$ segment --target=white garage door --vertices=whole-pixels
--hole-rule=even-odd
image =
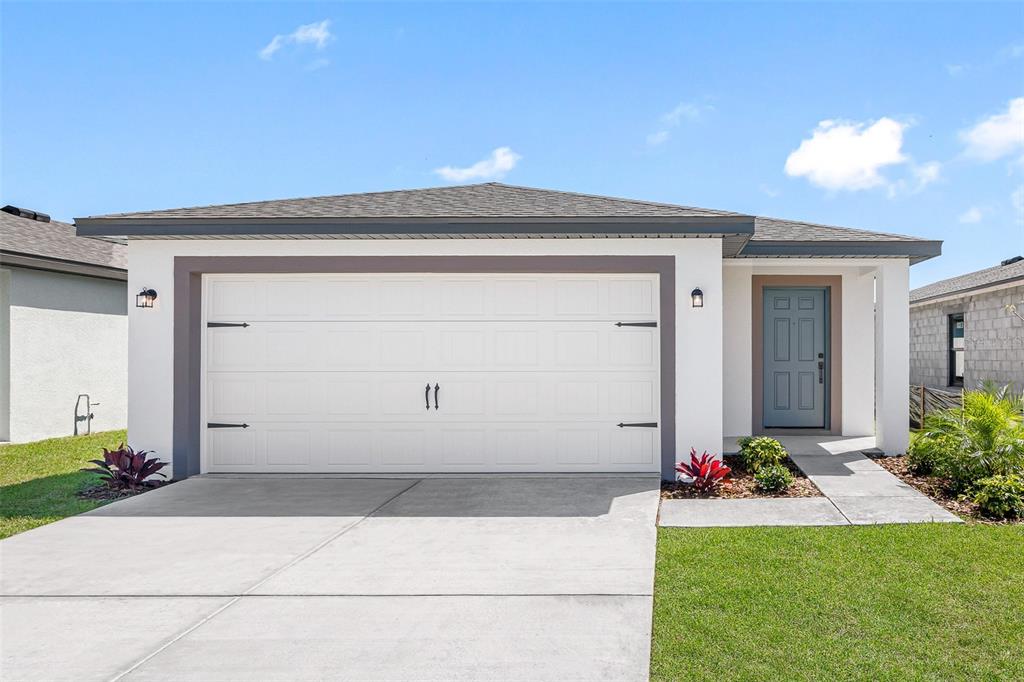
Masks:
[[[654,472],[660,466],[658,275],[446,274],[323,275],[209,275],[204,278],[204,470],[210,472]]]

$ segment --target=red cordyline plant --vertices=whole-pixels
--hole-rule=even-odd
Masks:
[[[691,448],[690,463],[681,462],[676,465],[676,471],[691,479],[690,483],[696,490],[706,493],[715,489],[731,472],[730,467],[724,465],[719,459],[715,458],[706,451],[698,459],[695,448]]]
[[[90,460],[97,467],[80,469],[83,471],[101,474],[102,481],[109,487],[116,490],[134,490],[159,485],[162,481],[152,481],[146,480],[154,475],[164,477],[165,475],[157,472],[168,464],[156,458],[146,458],[151,451],[141,450],[137,452],[122,443],[116,450],[103,449],[103,460]]]

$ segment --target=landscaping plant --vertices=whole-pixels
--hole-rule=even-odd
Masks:
[[[934,412],[925,417],[922,430],[914,436],[908,454],[911,465],[922,474],[928,471],[947,479],[955,492],[970,491],[981,479],[997,475],[1024,474],[1024,417],[1021,399],[1004,388],[986,387],[980,390],[966,391],[963,396],[963,406]]]
[[[772,464],[763,467],[754,474],[754,478],[759,489],[768,493],[780,492],[788,488],[793,483],[794,479],[793,474],[784,466],[780,464]]]
[[[152,487],[163,482],[148,480],[153,476],[166,477],[158,472],[168,464],[156,458],[148,458],[150,451],[141,450],[137,452],[122,443],[116,450],[103,449],[103,460],[90,460],[96,467],[80,469],[84,471],[98,473],[107,486],[116,490],[138,490],[145,487]]]
[[[696,454],[695,448],[691,448],[690,463],[681,462],[676,465],[676,471],[691,479],[690,483],[697,490],[704,493],[712,492],[721,482],[727,478],[731,471],[729,467],[724,465],[721,461],[705,451],[699,459]]]
[[[996,475],[979,480],[974,487],[973,500],[984,515],[995,518],[1024,517],[1024,477],[1016,475]]]
[[[743,438],[738,441],[741,447],[740,458],[748,472],[755,473],[768,466],[781,465],[788,457],[788,453],[779,441],[773,438],[765,436]]]

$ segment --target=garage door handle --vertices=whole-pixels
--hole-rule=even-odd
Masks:
[[[439,384],[435,384],[434,390],[434,394],[435,410],[439,409],[438,395],[439,393]]]
[[[429,410],[430,408],[430,390],[431,388],[428,382],[425,388],[425,393],[426,409]]]
[[[620,327],[628,326],[635,327],[656,327],[658,326],[656,321],[652,322],[619,322],[615,323],[615,326]]]
[[[636,427],[655,428],[658,426],[657,422],[646,422],[644,423],[620,423],[616,425],[620,428],[627,427]]]
[[[206,427],[210,429],[229,428],[248,428],[250,425],[246,423],[208,423]]]

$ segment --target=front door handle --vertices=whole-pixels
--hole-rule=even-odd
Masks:
[[[819,384],[823,384],[823,376],[824,362],[819,360],[817,364],[818,368],[818,372]]]
[[[425,393],[426,409],[429,410],[430,408],[430,386],[428,382],[425,388]]]
[[[434,394],[435,410],[438,410],[439,408],[438,396],[439,392],[439,384],[435,384],[434,390]],[[429,389],[429,384],[428,387]]]

